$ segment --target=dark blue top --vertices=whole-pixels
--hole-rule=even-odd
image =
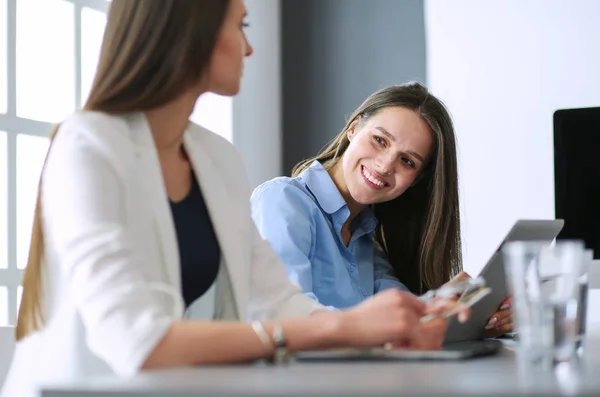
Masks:
[[[181,267],[182,292],[186,307],[206,292],[215,281],[218,273],[220,260],[220,249],[206,205],[199,185],[194,174],[192,172],[192,186],[187,196],[182,200],[176,203],[169,201],[177,235]]]

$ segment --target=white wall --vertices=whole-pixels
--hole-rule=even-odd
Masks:
[[[600,0],[506,0],[502,1],[480,0],[426,0],[425,6],[428,72],[428,83],[433,93],[445,101],[454,117],[459,147],[461,199],[465,271],[477,274],[514,221],[519,218],[554,218],[553,113],[557,108],[600,106]]]
[[[280,0],[245,0],[250,26],[246,31],[248,38],[256,51],[246,61],[240,94],[233,99],[233,142],[244,158],[249,178],[253,187],[282,173],[281,105],[280,22]]]

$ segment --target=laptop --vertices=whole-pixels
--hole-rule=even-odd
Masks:
[[[496,354],[502,346],[502,341],[491,339],[484,339],[485,326],[490,318],[497,310],[508,294],[501,252],[501,248],[505,243],[513,241],[546,241],[550,245],[564,226],[564,220],[519,220],[514,224],[487,263],[479,275],[485,279],[487,287],[491,287],[491,293],[476,303],[471,308],[471,318],[464,324],[459,323],[454,316],[450,318],[444,344],[441,350],[429,351],[396,349],[388,350],[383,348],[355,349],[350,348],[300,352],[293,354],[293,359],[300,362],[333,361],[399,361],[422,360],[459,360]]]

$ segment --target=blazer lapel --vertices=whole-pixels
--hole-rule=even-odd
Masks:
[[[217,166],[213,161],[208,153],[211,148],[205,148],[197,142],[198,136],[191,137],[188,132],[184,137],[184,144],[196,175],[216,233],[224,260],[227,268],[239,316],[243,320],[246,316],[245,303],[247,299],[247,285],[249,277],[247,266],[241,266],[251,258],[244,258],[248,251],[243,249],[243,242],[238,237],[239,220],[236,219],[232,212],[228,193]]]
[[[152,201],[152,207],[154,211],[154,219],[161,246],[161,250],[164,262],[165,275],[170,284],[174,286],[177,290],[181,290],[180,267],[179,251],[174,223],[170,209],[168,197],[165,187],[157,151],[154,143],[149,125],[144,114],[140,113],[135,115],[132,119],[134,135],[137,145],[136,154],[142,165],[143,174],[138,177],[139,182],[143,185],[143,190],[149,193],[147,199]]]

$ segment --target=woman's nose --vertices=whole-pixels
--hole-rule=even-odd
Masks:
[[[386,176],[390,175],[393,171],[394,164],[395,160],[391,157],[394,157],[389,155],[387,156],[381,156],[376,162],[377,167],[377,171]]]

